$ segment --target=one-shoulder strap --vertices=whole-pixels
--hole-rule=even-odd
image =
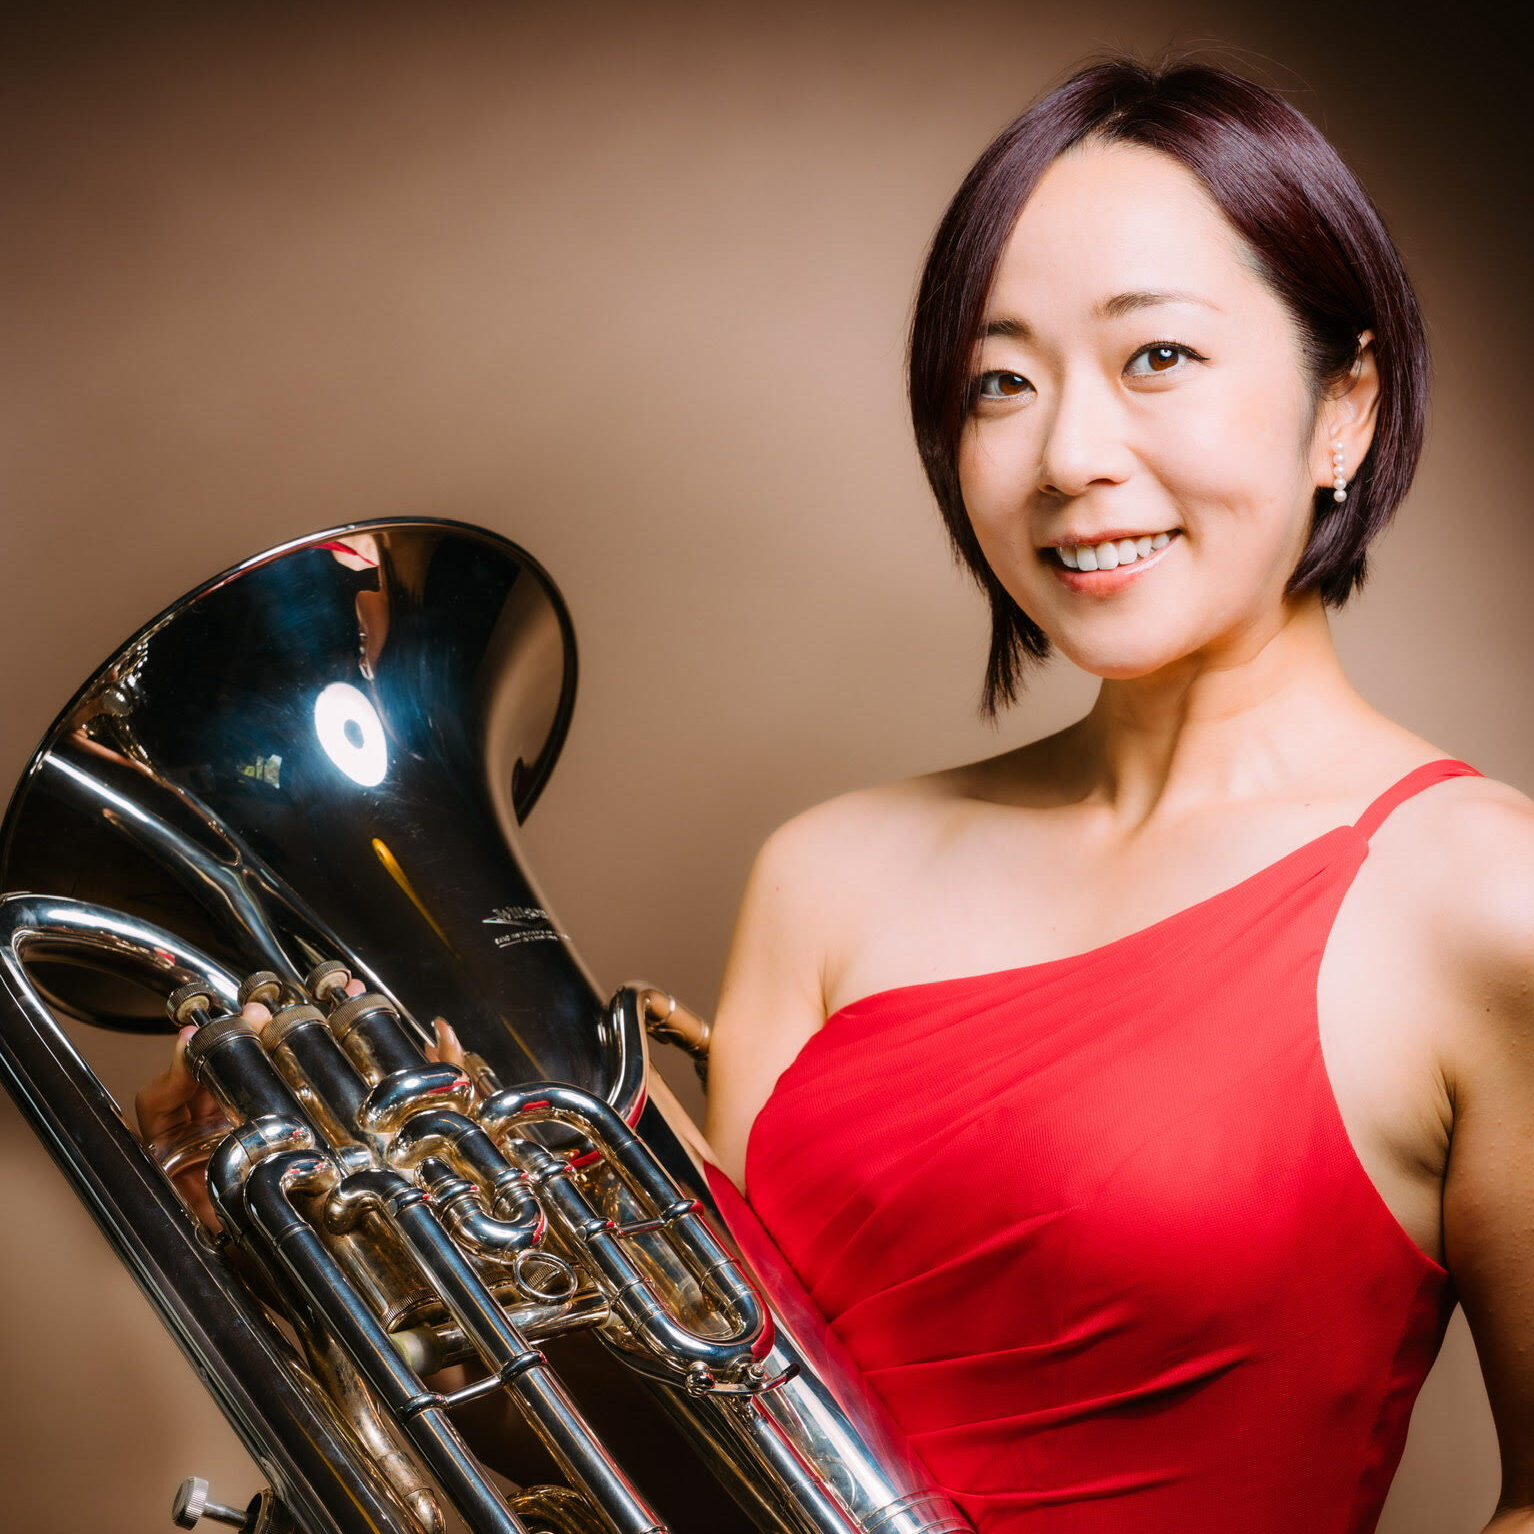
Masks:
[[[1443,779],[1466,775],[1481,776],[1479,770],[1464,761],[1453,758],[1440,758],[1420,765],[1409,772],[1379,795],[1365,810],[1353,825],[1367,839],[1395,807],[1418,792]]]

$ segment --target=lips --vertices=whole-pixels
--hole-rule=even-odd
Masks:
[[[1118,591],[1129,585],[1160,563],[1175,549],[1181,538],[1180,528],[1167,531],[1160,546],[1155,547],[1155,537],[1141,534],[1141,538],[1153,545],[1149,554],[1141,554],[1136,546],[1131,560],[1105,567],[1100,565],[1096,568],[1072,568],[1063,561],[1061,547],[1055,546],[1042,550],[1041,554],[1055,576],[1070,590],[1102,596]],[[1075,546],[1089,553],[1102,545]],[[1116,550],[1110,542],[1105,547]],[[1067,552],[1075,552],[1075,548],[1068,548]]]
[[[1068,568],[1090,571],[1098,569],[1110,570],[1148,556],[1156,550],[1166,545],[1177,530],[1171,529],[1150,533],[1126,533],[1107,535],[1099,539],[1076,541],[1063,540],[1053,547],[1054,556]]]

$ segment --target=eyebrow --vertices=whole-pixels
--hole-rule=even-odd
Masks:
[[[1219,306],[1195,293],[1183,290],[1133,290],[1112,295],[1099,301],[1092,309],[1094,318],[1105,319],[1118,318],[1143,308],[1176,302],[1193,303],[1219,311]],[[981,337],[1002,336],[1022,341],[1032,340],[1032,328],[1023,320],[1009,316],[1000,316],[987,322]]]

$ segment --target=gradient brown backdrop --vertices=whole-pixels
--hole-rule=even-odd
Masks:
[[[1163,0],[1042,6],[977,0],[787,6],[597,5],[40,10],[3,40],[0,430],[5,435],[0,651],[7,659],[0,784],[11,782],[61,702],[133,626],[206,575],[282,539],[357,517],[421,513],[477,520],[523,543],[561,583],[582,644],[582,692],[565,756],[528,828],[535,872],[604,986],[644,975],[709,1010],[750,855],[774,824],[835,791],[979,756],[1056,728],[1088,705],[1094,683],[1059,664],[995,733],[974,718],[986,625],[979,600],[953,570],[908,437],[899,378],[903,328],[926,238],[973,156],[1030,98],[1090,50],[1194,45],[1283,89],[1333,137],[1383,207],[1420,288],[1439,368],[1426,461],[1363,599],[1336,622],[1345,661],[1366,695],[1411,727],[1493,775],[1534,790],[1526,460],[1530,395],[1523,55],[1463,10],[1452,33],[1398,8],[1221,6]],[[225,1501],[244,1502],[260,1478],[9,1102],[0,1097],[0,1307],[8,1368],[0,1392],[0,1525],[32,1531],[162,1531],[175,1482],[202,1472]],[[1459,1316],[1424,1394],[1382,1528],[1394,1534],[1479,1531],[1495,1501],[1497,1457],[1472,1345]],[[129,1082],[159,1067],[159,1048],[117,1061]]]

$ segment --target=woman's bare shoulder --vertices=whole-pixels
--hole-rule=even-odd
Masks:
[[[1435,918],[1455,951],[1488,980],[1501,973],[1525,986],[1534,980],[1534,800],[1506,782],[1484,776],[1454,779],[1439,792],[1417,795],[1416,815],[1403,827],[1399,853],[1429,860],[1432,877],[1422,883],[1431,893]]]
[[[715,1011],[706,1132],[724,1167],[740,1183],[749,1128],[777,1078],[826,1019],[826,974],[880,897],[911,874],[940,836],[943,818],[962,797],[942,773],[921,775],[842,792],[804,808],[778,825],[759,846],[748,873]]]
[[[927,858],[978,807],[1027,790],[1030,757],[1041,743],[991,757],[848,790],[806,807],[778,826],[768,839],[769,854],[782,868],[813,877],[817,883],[843,889]]]
[[[948,846],[989,805],[1047,793],[1046,775],[1026,758],[1037,750],[1031,746],[992,757],[848,790],[813,804],[778,825],[760,848],[750,882],[759,892],[769,892],[782,920],[799,933],[801,955],[813,948],[820,976],[857,940],[863,926],[921,882]]]
[[[960,797],[940,771],[844,791],[799,811],[777,828],[771,839],[799,850],[799,855],[816,861],[829,860],[834,866],[846,866],[850,858],[854,863],[885,846],[888,838],[918,839],[931,834]]]
[[[1440,1028],[1446,1057],[1460,1064],[1486,1059],[1492,1032],[1512,1026],[1534,1044],[1534,800],[1506,782],[1487,776],[1461,776],[1439,782],[1396,805],[1371,835],[1368,859],[1379,901],[1375,919],[1411,936],[1414,949],[1442,979]]]

